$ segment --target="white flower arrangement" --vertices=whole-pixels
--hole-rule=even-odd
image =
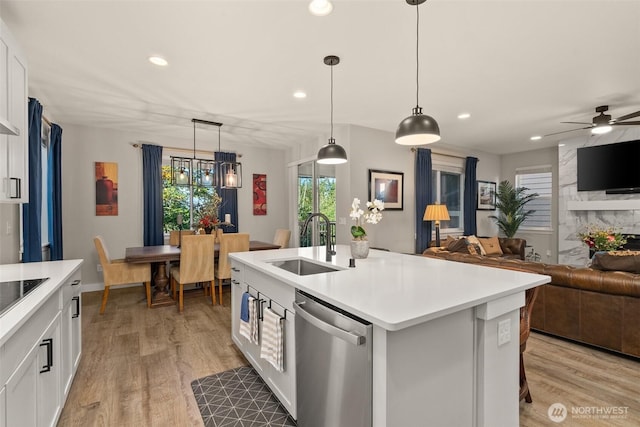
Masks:
[[[354,197],[352,204],[350,215],[352,220],[356,221],[356,225],[351,227],[351,233],[355,241],[356,240],[367,240],[366,230],[363,227],[363,223],[376,224],[382,220],[382,212],[384,209],[384,203],[376,198],[373,202],[367,201],[366,203],[367,213],[360,208],[360,199]]]

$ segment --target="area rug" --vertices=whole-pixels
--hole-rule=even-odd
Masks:
[[[191,384],[205,427],[235,426],[240,427],[275,427],[296,426],[295,422],[252,367],[241,367],[195,380]]]

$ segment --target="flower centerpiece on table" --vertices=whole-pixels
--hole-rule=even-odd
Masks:
[[[588,245],[590,250],[597,251],[612,251],[617,249],[627,243],[626,237],[619,232],[619,230],[614,227],[605,227],[598,225],[591,224],[586,227],[586,231],[578,233],[579,238]]]
[[[382,218],[382,212],[384,209],[384,203],[376,198],[373,202],[368,201],[366,204],[367,212],[360,209],[360,200],[357,198],[353,198],[352,207],[350,212],[350,216],[356,223],[350,230],[353,238],[351,244],[351,254],[354,259],[362,259],[368,257],[369,245],[366,232],[363,226],[364,223],[377,224]]]
[[[211,233],[212,230],[216,229],[221,223],[218,216],[219,209],[223,199],[214,191],[208,197],[207,201],[199,207],[198,212],[199,219],[196,227],[200,229],[204,229],[207,234]]]

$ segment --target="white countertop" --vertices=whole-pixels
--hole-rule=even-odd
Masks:
[[[0,265],[0,282],[29,279],[44,278],[49,278],[16,303],[0,316],[0,346],[43,304],[74,272],[82,264],[83,260],[69,260],[33,263],[24,263]]]
[[[549,282],[549,276],[520,272],[424,257],[376,250],[371,250],[367,259],[356,260],[356,268],[349,268],[350,248],[346,245],[338,245],[331,263],[325,263],[325,247],[294,248],[229,254],[231,258],[250,266],[261,272],[278,279],[390,331],[398,330],[469,308]],[[345,269],[341,271],[300,276],[272,265],[267,262],[281,259],[306,258]]]

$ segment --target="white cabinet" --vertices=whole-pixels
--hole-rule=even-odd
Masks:
[[[67,396],[80,360],[81,350],[81,311],[80,273],[78,272],[62,286],[63,302],[63,307],[61,323],[62,347],[62,352],[64,356],[62,360],[61,373],[61,380],[63,400]]]
[[[7,426],[55,426],[61,410],[60,369],[60,314],[58,313],[48,327],[31,348],[9,379],[6,385],[6,417]]]
[[[0,328],[5,334],[0,336],[0,427],[47,427],[56,426],[80,360],[81,350],[80,292],[81,274],[79,267],[81,263],[76,260],[29,264],[25,269],[39,267],[39,274],[51,276],[14,307],[5,312],[0,320]],[[14,280],[6,271],[11,270],[10,266],[0,266],[0,273]],[[12,322],[14,326],[2,329]]]
[[[232,338],[248,360],[293,418],[297,418],[296,401],[296,387],[295,334],[295,313],[293,307],[293,303],[295,299],[295,289],[289,285],[261,273],[232,259]],[[247,291],[254,297],[262,300],[262,309],[267,309],[270,305],[273,311],[285,318],[283,326],[284,332],[284,371],[280,372],[267,361],[260,357],[260,345],[251,343],[244,337],[239,334],[240,310],[242,294]],[[259,337],[261,337],[263,327],[262,320],[258,321],[259,329]]]
[[[28,138],[28,115],[27,111],[28,101],[28,70],[25,56],[4,22],[0,21],[0,184],[0,202],[17,203],[28,203],[28,158],[27,154]]]

